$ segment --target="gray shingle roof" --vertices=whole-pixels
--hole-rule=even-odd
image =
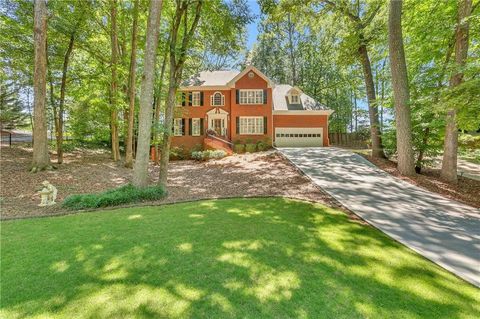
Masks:
[[[183,84],[183,86],[221,86],[225,85],[241,72],[237,71],[203,71],[186,80]]]
[[[287,94],[293,87],[290,85],[276,85],[273,89],[273,110],[327,110],[327,107],[326,107],[315,100],[311,97],[304,93],[300,95],[301,104],[289,104]]]

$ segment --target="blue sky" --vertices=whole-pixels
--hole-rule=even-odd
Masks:
[[[247,26],[247,49],[250,50],[255,42],[258,34],[258,24],[260,20],[260,8],[257,1],[255,0],[248,0],[248,2],[250,9],[251,14],[255,16],[255,17],[254,21]]]

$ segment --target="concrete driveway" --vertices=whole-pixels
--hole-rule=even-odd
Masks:
[[[280,148],[281,152],[317,184],[349,209],[375,227],[429,259],[460,277],[480,287],[480,210],[427,191],[389,175],[358,155],[348,151],[334,148]]]

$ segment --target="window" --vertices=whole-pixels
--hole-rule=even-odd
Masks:
[[[292,94],[290,97],[290,103],[293,104],[299,104],[300,102],[299,95],[297,94]]]
[[[192,136],[200,136],[200,118],[192,118],[192,122],[191,120],[192,126],[191,130],[192,132]]]
[[[211,105],[214,106],[223,106],[224,104],[224,96],[223,94],[219,92],[215,92],[211,97]]]
[[[182,136],[183,134],[183,119],[181,118],[175,118],[174,120],[173,135],[176,136]]]
[[[263,90],[240,90],[239,95],[239,103],[242,104],[263,104],[263,94],[264,94]]]
[[[201,100],[201,93],[199,92],[192,92],[192,101],[191,101],[193,106],[200,106]]]
[[[240,117],[239,121],[240,129],[240,134],[251,135],[257,135],[264,134],[264,121],[263,117]]]

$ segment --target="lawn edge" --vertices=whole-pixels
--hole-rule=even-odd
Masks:
[[[197,202],[202,201],[217,200],[240,199],[263,199],[267,198],[278,199],[282,198],[297,201],[323,205],[328,208],[339,209],[348,215],[350,213],[345,211],[342,206],[336,207],[324,202],[306,199],[292,196],[276,195],[255,195],[253,196],[233,196],[211,197],[183,200],[171,201],[173,202],[158,203],[154,201],[149,201],[132,204],[89,209],[81,210],[68,210],[60,211],[57,213],[44,214],[29,216],[16,216],[4,218],[0,218],[0,222],[6,222],[18,220],[22,220],[46,218],[52,217],[53,218],[88,213],[103,211],[109,211],[128,208],[157,207],[173,205],[177,204]]]
[[[298,170],[320,189],[327,194],[334,200],[339,203],[340,207],[345,207],[346,210],[371,227],[374,228],[394,241],[405,247],[407,249],[422,257],[423,259],[428,261],[438,267],[446,271],[457,278],[471,286],[480,290],[480,287],[473,283],[459,276],[449,269],[437,263],[433,260],[425,256],[419,251],[414,248],[409,246],[401,241],[393,237],[388,233],[379,228],[374,224],[363,218],[348,207],[350,205],[340,203],[330,192],[322,188],[314,182],[312,178],[306,174],[303,170],[294,163],[285,155],[279,150],[279,153],[286,159]],[[363,157],[356,153],[352,152],[370,165],[378,169],[384,174],[386,174],[406,183],[406,182],[397,177],[392,175],[385,171],[381,169]],[[408,183],[410,185],[415,186],[414,184]]]

